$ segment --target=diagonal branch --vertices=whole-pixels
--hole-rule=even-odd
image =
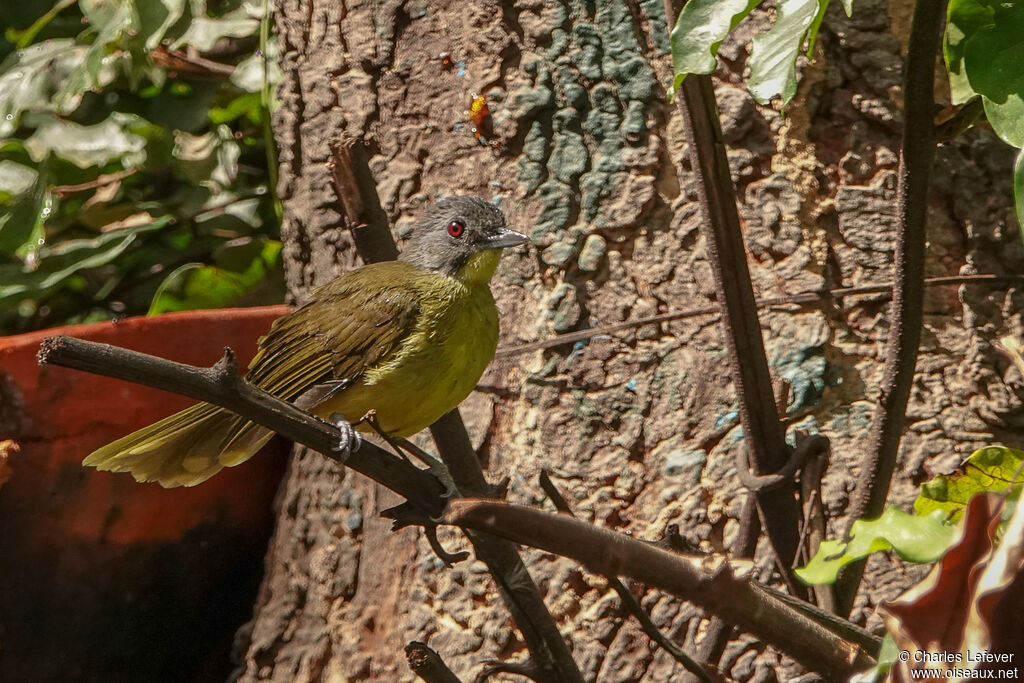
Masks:
[[[927,197],[935,150],[934,107],[934,71],[946,5],[945,0],[917,0],[912,21],[905,70],[905,121],[899,169],[897,196],[898,225],[890,328],[881,392],[874,416],[872,442],[860,471],[850,511],[850,525],[856,519],[881,515],[896,464],[915,367],[923,322],[923,294]],[[840,580],[837,591],[841,613],[849,613],[864,566],[862,562],[848,568]]]
[[[575,559],[592,571],[608,576],[626,575],[684,598],[771,644],[829,680],[844,680],[874,664],[874,659],[858,644],[837,634],[786,603],[747,576],[752,568],[750,562],[730,562],[721,557],[683,556],[644,542],[569,517],[495,501],[462,499],[451,501],[444,522],[501,535],[511,540]]]
[[[770,474],[780,469],[789,458],[784,429],[778,417],[738,215],[736,195],[732,181],[710,75],[688,75],[675,95],[689,145],[690,164],[696,175],[696,185],[703,221],[701,229],[714,279],[732,380],[737,394],[744,437],[758,474]],[[767,524],[766,531],[784,570],[789,572],[797,552],[799,511],[795,496],[795,487],[791,481],[788,486],[756,493]],[[677,12],[672,0],[665,0],[670,26],[674,24]]]
[[[539,350],[553,348],[632,328],[709,315],[716,316],[721,313],[721,306],[714,305],[667,311],[662,313],[584,329],[510,347],[498,348],[495,358],[509,357]],[[836,300],[855,296],[876,295],[871,301],[883,301],[892,298],[893,282],[880,283],[805,292],[786,296],[762,298],[755,300],[758,308],[795,305],[822,308],[829,306]],[[925,286],[955,286],[979,284],[1019,284],[1024,281],[1024,276],[1018,275],[1002,276],[991,274],[927,277],[924,282]]]
[[[638,600],[618,577],[610,576],[608,582],[618,595],[623,605],[638,621],[642,629],[651,640],[667,652],[695,678],[704,683],[710,683],[711,679],[702,666],[658,629]],[[540,484],[559,512],[574,518],[576,517],[561,492],[550,478],[547,470],[542,470],[540,477]]]

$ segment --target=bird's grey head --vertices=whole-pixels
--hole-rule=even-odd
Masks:
[[[430,207],[415,226],[400,259],[425,269],[435,271],[467,281],[488,281],[500,257],[500,249],[522,244],[529,241],[527,237],[506,227],[505,215],[497,206],[480,198],[468,196],[455,196],[442,199]]]

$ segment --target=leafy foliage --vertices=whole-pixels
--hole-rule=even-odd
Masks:
[[[798,57],[806,47],[808,54],[811,50],[830,0],[777,0],[775,21],[771,29],[753,38],[749,64],[751,72],[748,88],[756,101],[765,105],[778,95],[786,104],[795,96],[797,83],[796,66]],[[708,74],[715,70],[719,46],[730,32],[764,0],[692,0],[684,5],[671,35],[674,76],[673,89],[678,88],[688,74]],[[852,0],[844,0],[843,5],[848,15],[852,12]]]
[[[959,103],[976,96],[982,97],[987,118],[998,135],[1009,144],[1019,148],[1024,146],[1024,71],[1019,67],[1024,61],[1024,3],[987,0],[953,0],[949,3],[947,29],[944,42],[944,53],[949,73],[954,102]]]
[[[805,567],[796,570],[797,575],[808,584],[833,584],[842,568],[875,552],[892,549],[904,560],[917,563],[929,563],[938,560],[954,540],[956,528],[946,522],[945,515],[937,511],[927,515],[915,516],[907,513],[892,505],[876,520],[856,520],[852,526],[850,541],[830,540],[823,542],[814,556]]]
[[[161,0],[147,3],[133,0],[30,0],[0,9],[0,19],[8,26],[0,51],[0,333],[11,333],[69,322],[99,320],[129,314],[281,300],[277,210],[271,188],[272,151],[267,125],[269,83],[274,80],[273,45],[259,35],[266,8],[261,0]]]
[[[964,472],[956,475],[938,475],[921,486],[921,492],[914,504],[915,512],[924,515],[939,511],[950,520],[958,521],[971,498],[983,492],[1007,494],[1012,501],[1019,496],[1021,488],[1021,469],[1024,464],[1024,451],[1001,447],[987,447],[975,451],[965,463]]]
[[[987,447],[974,452],[968,460],[962,474],[952,476],[940,475],[923,484],[912,515],[892,506],[877,520],[858,520],[852,525],[850,541],[832,540],[824,541],[806,566],[795,571],[800,578],[810,584],[833,584],[842,568],[875,552],[892,549],[904,560],[916,563],[929,563],[939,560],[955,540],[958,524],[971,500],[981,494],[996,493],[1014,502],[1020,493],[1024,452],[1004,447]],[[1012,512],[1014,506],[1007,506],[1007,513]]]
[[[1020,636],[1019,609],[1023,595],[1020,578],[1024,565],[1024,516],[1018,507],[1010,517],[1002,540],[997,543],[996,521],[1007,518],[1005,499],[993,492],[973,497],[965,510],[960,532],[955,542],[922,582],[880,608],[887,630],[900,651],[960,654],[955,658],[934,658],[926,665],[937,669],[930,680],[984,678],[998,663],[970,653],[1001,653],[1010,662],[1017,662],[1024,653],[1024,643]],[[893,663],[891,681],[909,681],[916,678],[911,670],[916,662],[900,659]]]

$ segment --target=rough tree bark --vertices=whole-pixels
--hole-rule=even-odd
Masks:
[[[343,133],[366,142],[381,199],[399,237],[423,204],[454,191],[499,198],[513,224],[533,234],[537,249],[507,257],[494,288],[502,313],[502,340],[508,344],[709,302],[711,281],[677,114],[666,102],[668,36],[661,0],[598,3],[579,0],[448,2],[280,0],[275,10],[285,76],[274,124],[281,157],[288,281],[295,298],[356,262],[351,238],[342,227],[328,163],[331,145]],[[581,517],[652,539],[674,521],[692,542],[712,550],[728,543],[741,500],[732,451],[738,441],[736,408],[725,368],[719,331],[711,319],[648,326],[556,349],[499,359],[463,409],[491,480],[510,476],[510,501],[546,505],[536,477],[547,466]],[[769,297],[889,279],[902,55],[911,2],[861,1],[852,20],[833,2],[812,65],[804,65],[800,95],[785,115],[755,105],[742,86],[746,37],[769,23],[767,12],[755,13],[722,48],[716,87],[758,295]],[[377,512],[395,502],[390,495],[315,455],[298,453],[279,495],[277,528],[253,620],[236,639],[241,680],[410,680],[402,648],[410,640],[427,641],[460,676],[476,674],[485,659],[522,656],[522,645],[480,562],[442,568],[413,529],[392,534]],[[890,499],[906,502],[927,473],[952,470],[971,449],[992,442],[1019,443],[1013,432],[1024,424],[1020,389],[991,342],[1002,333],[1021,334],[1021,292],[976,287],[928,291],[924,336],[902,457]],[[789,413],[804,428],[829,434],[837,462],[825,476],[828,514],[841,518],[870,422],[886,328],[886,306],[865,296],[828,310],[773,310],[762,314],[772,372],[792,385]],[[928,276],[967,272],[1020,273],[1024,257],[1011,210],[1010,152],[985,129],[939,149],[929,217]],[[545,553],[527,552],[529,564],[588,679],[654,681],[682,676],[682,668],[648,641],[604,580]],[[743,636],[727,647],[722,668],[734,679],[790,676],[793,665]],[[679,601],[649,590],[642,598],[657,625],[691,648],[701,633],[701,614]],[[880,560],[870,563],[859,615],[909,582],[907,574]],[[494,129],[478,141],[466,112],[474,93],[487,96]]]

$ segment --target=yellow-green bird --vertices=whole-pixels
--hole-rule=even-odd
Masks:
[[[413,230],[400,260],[364,265],[315,290],[308,303],[273,322],[245,376],[253,385],[326,419],[337,412],[353,423],[374,409],[378,426],[389,435],[406,437],[426,427],[460,403],[472,391],[496,350],[499,316],[488,284],[499,262],[502,249],[526,243],[529,238],[508,228],[501,209],[478,197],[459,196],[443,199],[429,208]],[[200,403],[90,453],[83,463],[99,469],[132,473],[138,481],[157,481],[166,488],[200,484],[224,467],[239,465],[258,451],[274,433],[215,405]]]

